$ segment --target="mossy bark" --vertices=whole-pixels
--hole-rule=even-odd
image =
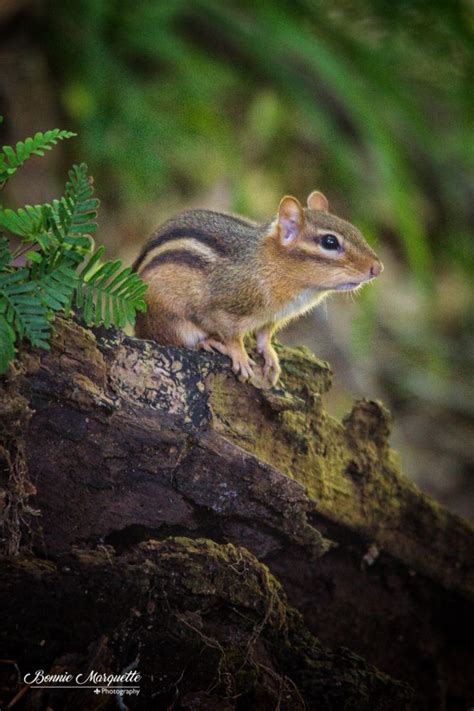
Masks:
[[[39,668],[44,668],[44,661],[53,659],[52,670],[120,672],[131,664],[141,670],[140,697],[131,708],[149,709],[276,709],[295,711],[311,708],[361,710],[405,708],[412,696],[409,688],[368,666],[361,658],[346,650],[328,651],[307,631],[300,614],[288,606],[281,586],[257,559],[243,548],[180,537],[143,543],[117,558],[111,550],[77,551],[54,562],[12,559],[1,566],[5,584],[6,621],[0,632],[1,643],[16,659],[28,657]],[[115,698],[96,699],[89,690],[48,692],[37,690],[32,692],[28,708],[40,708],[47,702],[52,709],[116,709]],[[32,660],[32,649],[36,647],[36,658]]]
[[[143,640],[144,694],[130,708],[147,708],[146,694],[158,693],[164,705],[172,694],[176,708],[299,708],[404,709],[462,708],[473,697],[473,644],[469,631],[473,621],[474,578],[471,565],[474,537],[471,527],[424,496],[402,474],[389,444],[390,416],[379,402],[360,401],[342,423],[328,416],[321,401],[331,382],[329,367],[301,349],[280,349],[284,385],[268,392],[236,381],[223,357],[164,347],[104,331],[92,333],[71,322],[59,321],[50,353],[24,353],[1,386],[0,503],[4,552],[20,556],[4,563],[0,605],[7,610],[11,594],[29,589],[21,611],[11,608],[11,621],[25,620],[25,635],[40,636],[49,613],[42,615],[35,599],[47,600],[54,587],[71,606],[60,605],[61,626],[84,624],[80,598],[84,578],[94,577],[98,599],[105,599],[108,614],[87,609],[96,621],[75,644],[58,630],[40,656],[44,666],[59,664],[65,655],[77,654],[77,663],[94,663],[87,649],[93,641],[95,663],[120,669],[132,652],[133,643]],[[141,614],[130,628],[129,614],[150,584],[147,557],[151,549],[157,576],[175,570],[169,610],[161,603],[150,629]],[[10,659],[15,653],[31,664],[38,650],[26,642],[12,649],[12,628],[6,626],[0,656]],[[106,590],[111,575],[123,579],[130,596],[125,603]],[[75,702],[72,695],[57,708],[101,708],[92,697]],[[77,549],[78,578],[69,576],[61,562]],[[261,609],[262,589],[275,600],[269,620]],[[407,689],[370,666],[414,687],[417,701],[410,702]],[[158,683],[154,658],[169,676]],[[244,653],[256,627],[260,631],[250,654]],[[221,610],[222,595],[238,617]],[[196,595],[213,613],[203,617]],[[168,624],[166,635],[157,632],[157,619]],[[329,652],[342,644],[353,652]],[[203,653],[205,670],[196,671]]]

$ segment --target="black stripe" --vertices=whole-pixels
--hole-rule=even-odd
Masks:
[[[183,264],[194,269],[202,270],[208,268],[209,264],[209,260],[193,252],[182,249],[176,249],[163,252],[155,256],[144,268],[140,274],[143,275],[149,270],[154,268],[162,264],[168,263]]]
[[[227,255],[229,252],[229,246],[214,236],[195,228],[180,227],[166,232],[150,239],[133,265],[132,269],[136,272],[148,254],[155,248],[173,240],[185,238],[192,238],[210,247],[216,252],[221,255]]]

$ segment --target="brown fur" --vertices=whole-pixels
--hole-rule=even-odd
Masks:
[[[303,209],[295,198],[287,197],[281,201],[277,219],[262,226],[230,215],[201,210],[183,213],[161,227],[145,246],[134,265],[149,287],[145,296],[149,310],[137,319],[136,336],[154,339],[162,344],[216,349],[227,354],[232,360],[234,370],[248,378],[252,373],[252,366],[243,344],[243,336],[250,331],[256,331],[258,351],[263,355],[267,374],[274,383],[279,375],[278,359],[271,345],[271,334],[284,323],[313,306],[330,291],[345,287],[353,288],[383,269],[375,254],[355,227],[326,211],[327,201],[321,193],[312,193],[308,202],[324,209]],[[340,250],[329,250],[323,247],[323,234],[334,234],[339,241]]]

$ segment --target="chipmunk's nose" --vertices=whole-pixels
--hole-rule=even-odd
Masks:
[[[377,261],[378,262],[374,262],[369,271],[370,277],[376,277],[382,272],[384,267],[382,263]]]

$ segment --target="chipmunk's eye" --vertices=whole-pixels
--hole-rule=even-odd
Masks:
[[[323,248],[327,250],[337,250],[341,247],[338,239],[335,235],[331,234],[325,234],[320,238],[320,243]]]

